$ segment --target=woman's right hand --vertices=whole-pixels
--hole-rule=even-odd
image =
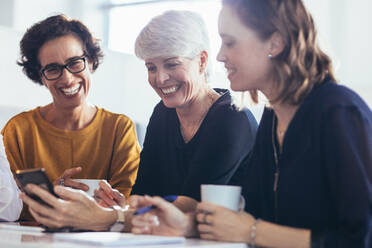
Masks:
[[[88,191],[89,190],[89,186],[83,183],[74,180],[73,181],[72,176],[79,173],[83,170],[82,169],[81,167],[72,167],[74,168],[66,169],[63,173],[58,179],[53,182],[54,185],[60,185],[70,187],[75,189],[79,189],[84,191]]]
[[[82,229],[100,231],[107,230],[115,221],[117,217],[116,213],[112,209],[100,207],[94,200],[94,199],[81,191],[59,186],[55,186],[54,189],[55,193],[60,197],[60,200],[42,188],[36,185],[29,184],[27,187],[27,191],[36,195],[49,205],[39,203],[24,193],[20,193],[20,198],[28,205],[31,213],[37,222],[53,228],[59,228],[68,226]]]
[[[126,200],[124,195],[117,190],[112,188],[110,184],[105,180],[101,180],[99,183],[100,188],[99,189],[94,191],[94,198],[100,206],[105,207],[111,207],[117,205],[123,208],[124,208],[126,204]]]
[[[132,233],[139,234],[151,234],[155,235],[178,236],[191,236],[195,231],[195,216],[188,214],[184,214],[182,211],[172,204],[159,197],[141,196],[131,196],[129,199],[130,206],[137,209],[143,207],[152,205],[157,207],[151,211],[144,214],[133,216],[131,223],[132,223]]]

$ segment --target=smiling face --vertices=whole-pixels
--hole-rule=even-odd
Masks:
[[[55,80],[48,80],[43,76],[41,76],[43,84],[48,88],[53,97],[54,106],[58,108],[75,108],[84,105],[89,91],[91,78],[90,75],[90,71],[91,65],[86,58],[86,68],[81,72],[74,74],[65,69],[64,69],[61,77]],[[83,56],[84,52],[81,41],[73,35],[67,35],[48,41],[40,48],[38,56],[41,68],[49,68],[54,65],[63,65]]]
[[[146,66],[148,70],[148,80],[150,84],[156,92],[161,98],[164,104],[169,108],[182,108],[187,106],[197,95],[204,83],[204,71],[200,68],[205,68],[203,63],[206,63],[206,59],[203,54],[193,59],[190,59],[182,57],[176,57],[166,58],[162,57],[145,60]]]
[[[266,41],[262,41],[254,30],[249,28],[242,23],[239,18],[237,13],[230,7],[227,5],[222,8],[220,13],[218,27],[222,42],[220,50],[217,57],[218,60],[224,63],[228,73],[228,77],[231,83],[231,89],[235,91],[259,90],[264,91],[268,87],[267,83],[270,78],[270,73],[272,70],[272,64],[268,56],[272,52],[270,39]]]

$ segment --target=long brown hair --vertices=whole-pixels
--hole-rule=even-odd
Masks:
[[[262,40],[268,40],[274,32],[280,34],[284,42],[284,47],[283,51],[272,59],[274,71],[273,70],[276,85],[278,90],[278,96],[271,102],[283,102],[294,105],[302,103],[305,98],[316,84],[321,84],[326,78],[336,82],[333,72],[331,59],[319,47],[317,40],[317,34],[313,19],[301,0],[223,0],[223,4],[231,7],[235,10],[243,24],[256,31]],[[253,101],[257,103],[257,91],[253,89],[250,93]]]

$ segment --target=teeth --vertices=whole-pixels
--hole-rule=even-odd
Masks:
[[[65,95],[70,96],[71,96],[75,94],[79,91],[80,86],[79,84],[75,86],[74,87],[61,89],[61,90]]]
[[[174,87],[165,88],[161,88],[161,91],[165,94],[169,94],[173,93],[177,91],[179,87],[177,86],[172,86]]]
[[[235,70],[233,69],[229,69],[231,68],[227,69],[227,73],[230,74],[235,72]]]

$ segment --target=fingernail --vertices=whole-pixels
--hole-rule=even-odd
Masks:
[[[55,190],[56,193],[62,193],[62,186],[56,186],[54,190]]]
[[[25,190],[33,190],[34,189],[34,185],[30,184],[27,184],[25,188],[27,189]]]
[[[161,225],[160,224],[159,220],[157,216],[153,216],[153,220],[152,220],[154,225],[157,226]]]

